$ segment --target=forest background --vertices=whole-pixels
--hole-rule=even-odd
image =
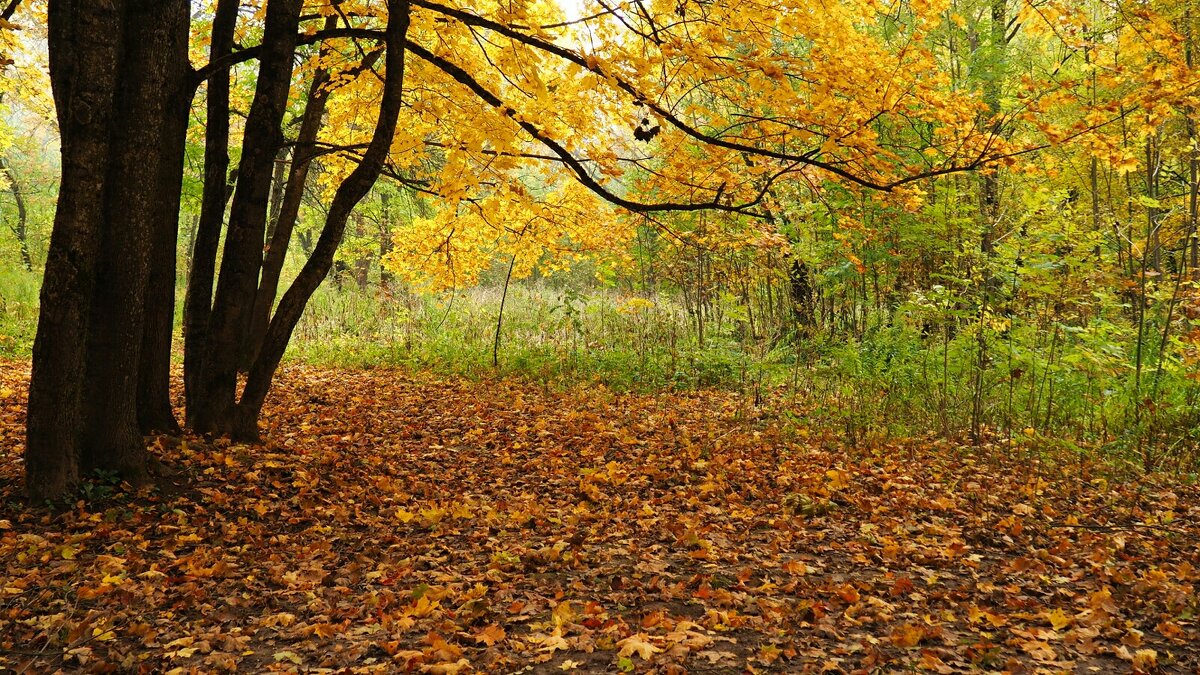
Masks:
[[[221,669],[622,670],[1106,670],[1189,672],[1196,665],[1196,483],[1200,433],[1200,178],[1195,51],[1200,9],[1187,2],[961,0],[590,3],[371,0],[0,2],[0,560],[0,664],[22,669]]]
[[[771,183],[764,201],[770,219],[720,211],[632,214],[584,193],[555,162],[493,162],[482,139],[462,138],[454,149],[429,126],[423,155],[396,163],[356,209],[329,283],[318,292],[289,346],[295,359],[345,365],[404,364],[479,377],[501,372],[557,383],[594,379],[622,389],[732,386],[758,401],[786,399],[853,440],[899,434],[1040,434],[1149,466],[1193,460],[1200,415],[1197,403],[1197,162],[1193,57],[1196,14],[1189,4],[957,2],[869,7],[869,21],[854,21],[855,4],[816,29],[829,34],[792,46],[797,56],[838,45],[848,51],[820,67],[825,90],[792,86],[790,103],[837,109],[807,123],[815,144],[882,147],[904,164],[929,169],[1007,154],[975,171],[928,176],[886,195],[811,167]],[[3,353],[17,357],[32,349],[40,276],[57,194],[57,141],[36,2],[4,26],[3,132],[0,139],[5,197],[0,199]],[[320,133],[329,150],[314,159],[289,247],[310,254],[335,177],[353,158],[337,136],[370,112],[371,83],[345,72]],[[700,150],[648,134],[661,123],[649,110],[598,110],[585,124],[625,161],[626,194],[662,196],[654,178],[663,165]],[[180,311],[201,208],[204,115],[198,99],[192,116],[177,249]],[[1001,148],[946,147],[922,112],[918,83]],[[302,49],[285,130],[295,141],[313,73],[351,66]],[[740,105],[764,106],[789,76],[765,60],[738,64],[752,91]],[[565,44],[615,31],[609,16],[557,29]],[[278,153],[269,213],[277,220],[293,150],[286,144]],[[697,158],[692,171],[713,185],[754,180]],[[235,113],[253,97],[254,69],[237,66],[232,93]],[[206,47],[205,10],[196,7],[195,53]],[[423,100],[410,103],[425,125],[442,113]],[[505,205],[515,191],[535,195],[536,207]],[[549,5],[523,9],[563,21],[560,7]],[[879,101],[879,70],[884,63],[895,67]],[[285,282],[301,265],[293,254],[282,269]],[[728,129],[737,130],[739,112],[726,110]],[[255,18],[247,13],[239,32],[252,34]]]
[[[481,140],[463,138],[455,150],[427,129],[429,150],[381,179],[355,211],[332,275],[306,312],[290,348],[295,359],[344,365],[405,364],[480,377],[503,372],[555,383],[595,380],[624,389],[732,386],[758,401],[787,399],[853,440],[887,435],[1040,434],[1145,465],[1193,462],[1200,421],[1197,374],[1197,158],[1193,56],[1196,13],[1189,4],[956,2],[872,7],[873,19],[839,26],[856,32],[842,45],[882,48],[894,58],[892,101],[863,101],[878,72],[855,72],[854,52],[846,52],[844,82],[824,85],[837,113],[860,121],[840,138],[811,125],[827,142],[853,145],[853,132],[890,149],[933,148],[903,161],[937,167],[975,151],[930,143],[933,124],[904,110],[916,84],[957,100],[942,99],[1004,146],[1006,158],[975,170],[926,177],[903,187],[899,199],[810,168],[769,186],[766,219],[725,212],[630,214],[583,193],[554,162],[495,167]],[[4,30],[2,162],[0,350],[11,357],[30,353],[37,313],[37,291],[57,193],[57,144],[35,3]],[[290,247],[309,254],[329,195],[329,176],[343,172],[351,154],[337,151],[338,133],[369,113],[372,85],[349,73],[322,126],[331,151],[314,159]],[[633,110],[592,120],[613,150],[628,155],[628,194],[656,195],[656,165],[699,150],[641,133],[660,126],[654,115]],[[204,112],[194,107],[177,247],[180,309],[200,213]],[[331,69],[313,47],[295,77],[289,135],[297,133],[314,69]],[[278,219],[292,148],[279,150],[269,212]],[[747,84],[766,97],[787,76],[761,64]],[[250,68],[234,72],[233,109],[247,106],[255,79]],[[571,25],[566,42],[613,29],[603,18]],[[725,182],[753,180],[697,158],[693,172],[724,172]],[[502,204],[514,191],[537,194],[535,208]],[[198,7],[195,51],[205,45],[204,12]],[[555,19],[557,5],[525,8]],[[283,269],[285,280],[300,268],[293,255]],[[821,94],[793,87],[796,99]],[[254,32],[253,16],[238,30]]]

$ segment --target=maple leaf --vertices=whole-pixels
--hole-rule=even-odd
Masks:
[[[478,632],[474,634],[473,639],[478,643],[485,644],[490,647],[505,639],[506,633],[502,627],[496,624],[492,624],[482,629]]]
[[[281,650],[283,651],[274,652],[272,656],[275,662],[288,661],[296,665],[303,665],[303,660],[299,655],[292,651],[288,650]]]
[[[643,660],[649,660],[654,653],[662,652],[662,649],[649,642],[649,637],[644,633],[637,633],[617,642],[619,648],[618,655],[622,657],[627,657],[635,653],[639,655]]]
[[[546,652],[551,654],[557,650],[569,650],[569,644],[563,636],[561,627],[556,627],[550,635],[531,635],[529,640],[542,645],[539,651]]]
[[[1046,617],[1052,626],[1056,631],[1060,631],[1074,623],[1074,619],[1060,608],[1057,608],[1052,611],[1046,613]]]
[[[891,633],[891,642],[898,647],[905,648],[912,648],[917,646],[926,635],[925,629],[921,626],[917,624],[906,623],[898,626],[893,629]]]
[[[829,488],[832,490],[844,490],[850,486],[849,474],[845,471],[837,469],[831,469],[826,471],[826,475],[829,480]]]
[[[447,662],[435,664],[425,664],[420,667],[421,672],[431,673],[435,675],[455,675],[462,672],[472,670],[468,659],[463,658],[453,662]]]
[[[1026,640],[1021,642],[1021,648],[1030,654],[1035,660],[1045,662],[1054,661],[1057,657],[1055,650],[1047,642],[1040,640]]]
[[[1140,649],[1133,653],[1131,660],[1132,666],[1135,671],[1144,673],[1151,672],[1158,667],[1158,653],[1153,649]]]

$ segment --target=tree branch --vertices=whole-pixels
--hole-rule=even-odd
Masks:
[[[581,160],[573,155],[560,144],[532,123],[518,115],[516,110],[506,104],[496,95],[487,89],[460,67],[430,52],[420,45],[409,41],[408,51],[441,70],[453,79],[466,87],[483,100],[517,123],[519,127],[552,152],[570,169],[581,184],[608,202],[636,213],[671,211],[688,211],[715,210],[742,214],[762,218],[764,214],[750,211],[760,200],[738,205],[721,204],[717,199],[708,202],[680,203],[673,202],[643,203],[626,199],[610,191],[588,173]]]
[[[12,17],[22,0],[10,0],[10,1],[3,11],[0,11],[0,19],[7,21]]]
[[[796,154],[757,147],[709,135],[688,124],[660,105],[649,100],[647,96],[617,74],[604,71],[598,64],[590,63],[587,59],[571,50],[469,12],[445,6],[429,0],[413,0],[414,5],[454,18],[465,24],[491,30],[523,44],[556,55],[612,82],[639,103],[646,106],[662,119],[686,135],[704,144],[787,162],[799,162],[825,171],[865,188],[887,192],[907,183],[938,175],[974,170],[986,161],[1000,158],[978,158],[966,164],[954,165],[888,182],[884,182],[857,175],[832,163],[819,160],[808,154]]]
[[[194,71],[192,81],[193,86],[198,86],[221,70],[257,58],[263,45],[256,45],[229,54],[221,58],[209,62]],[[314,44],[326,40],[340,38],[357,38],[381,41],[385,38],[383,31],[370,29],[344,28],[317,31],[300,35],[297,40],[297,46]]]

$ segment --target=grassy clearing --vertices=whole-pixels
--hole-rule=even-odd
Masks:
[[[1200,454],[1200,381],[1176,360],[1148,361],[1135,388],[1129,327],[1097,321],[1088,332],[1058,325],[1020,325],[988,335],[988,351],[981,370],[977,334],[968,329],[951,330],[911,306],[904,306],[858,333],[776,331],[774,335],[753,335],[735,303],[709,316],[702,343],[693,316],[667,294],[644,299],[601,288],[583,293],[542,283],[514,284],[505,302],[497,367],[492,360],[501,289],[482,287],[438,299],[423,296],[373,297],[327,285],[314,299],[297,332],[289,355],[305,363],[354,367],[400,366],[474,378],[516,376],[554,387],[594,381],[619,391],[647,392],[715,387],[740,394],[750,404],[803,412],[804,424],[834,430],[850,444],[931,433],[952,439],[967,434],[975,400],[986,438],[1033,438],[1115,461],[1196,473]]]
[[[673,294],[635,295],[583,284],[557,285],[544,281],[513,283],[505,300],[498,350],[494,342],[503,289],[489,285],[439,297],[326,284],[316,293],[295,333],[287,358],[300,363],[345,368],[399,367],[473,379],[516,377],[550,388],[601,384],[613,390],[644,393],[716,388],[738,394],[746,406],[766,406],[793,417],[796,425],[832,431],[851,444],[931,434],[960,439],[970,432],[972,416],[979,418],[984,440],[1030,438],[1109,461],[1194,475],[1200,472],[1200,381],[1180,345],[1159,359],[1156,338],[1147,338],[1140,373],[1132,365],[1137,333],[1126,323],[1097,317],[1086,330],[1052,321],[1015,323],[1001,330],[987,327],[985,357],[980,359],[978,331],[927,303],[904,303],[857,329],[797,330],[783,321],[754,327],[745,310],[731,295],[711,304],[702,327]],[[28,356],[36,322],[36,279],[18,269],[0,272],[0,356]],[[1151,323],[1145,334],[1153,336],[1161,327]]]
[[[667,300],[650,301],[600,289],[586,294],[541,284],[513,285],[505,302],[498,350],[494,349],[502,289],[481,287],[443,298],[412,295],[396,298],[370,297],[325,286],[313,300],[296,333],[289,355],[308,363],[345,366],[401,365],[475,378],[516,375],[548,383],[595,381],[619,390],[648,391],[782,382],[793,358],[781,350],[750,349],[722,334],[701,347],[688,329],[686,312]]]

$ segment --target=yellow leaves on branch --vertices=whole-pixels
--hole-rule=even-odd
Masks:
[[[1052,68],[1011,76],[999,114],[989,107],[976,87],[951,68],[947,35],[986,30],[988,18],[942,0],[916,0],[899,9],[879,0],[720,2],[661,0],[607,10],[590,3],[569,15],[553,0],[449,2],[450,12],[415,6],[409,39],[468,75],[469,83],[412,54],[405,62],[405,112],[388,161],[389,172],[436,195],[441,207],[400,227],[387,264],[397,275],[435,290],[469,285],[498,261],[511,263],[513,278],[559,269],[584,256],[616,253],[634,232],[633,224],[577,182],[582,173],[612,195],[648,203],[774,204],[776,192],[818,191],[830,181],[888,184],[948,167],[973,167],[988,160],[1019,168],[1040,166],[1022,152],[1083,139],[1087,151],[1118,171],[1135,171],[1139,161],[1119,138],[1126,129],[1145,134],[1189,105],[1195,74],[1185,63],[1178,31],[1151,10],[1138,7],[1110,37],[1095,39],[1094,19],[1066,0],[1012,7],[1022,27],[1011,49],[1044,58],[1061,49],[1086,50],[1087,59],[1061,60]],[[378,71],[357,68],[362,41],[329,40],[326,58],[317,64],[315,47],[299,70],[293,96],[306,96],[305,81],[318,66],[331,72],[335,85],[319,143],[346,149],[322,155],[319,182],[327,191],[352,170],[374,124],[381,83]],[[338,6],[361,28],[379,23],[381,4],[347,1]],[[925,193],[914,183],[887,198],[891,204],[916,212],[925,204]],[[332,16],[332,3],[315,2],[316,16]],[[234,90],[235,108],[250,94],[244,88]],[[803,156],[826,169],[790,159]],[[459,10],[480,20],[463,21]],[[736,217],[725,224],[744,228]]]
[[[512,265],[512,279],[526,278],[537,269],[544,274],[566,269],[571,263],[598,252],[619,250],[634,234],[628,219],[622,218],[579,185],[569,182],[561,184],[555,191],[537,197],[518,180],[495,185],[490,194],[468,202],[465,197],[454,206],[447,206],[430,218],[416,218],[394,232],[394,248],[384,261],[385,266],[403,278],[433,291],[468,287],[478,281],[478,276],[499,260]],[[451,182],[449,190],[465,190],[459,182]]]

